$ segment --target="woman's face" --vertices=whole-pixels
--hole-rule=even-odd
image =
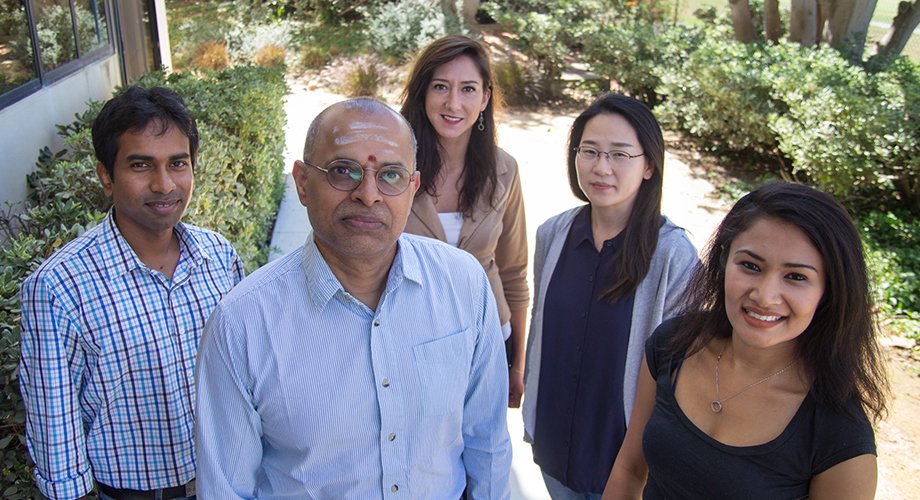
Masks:
[[[602,113],[587,121],[578,147],[592,150],[599,153],[593,160],[586,159],[583,152],[576,154],[575,166],[579,185],[594,209],[614,209],[629,215],[642,182],[651,178],[653,173],[652,169],[648,167],[644,157],[635,155],[643,154],[635,129],[624,117],[618,114]]]
[[[478,124],[479,115],[487,106],[491,93],[484,85],[478,69],[472,58],[468,56],[460,56],[442,65],[435,70],[426,90],[425,99],[425,110],[428,118],[440,138],[452,139],[469,136],[473,127]]]
[[[735,238],[731,245],[727,258],[725,274],[725,306],[735,339],[756,348],[768,348],[795,341],[810,324],[825,290],[825,268],[822,256],[801,229],[789,223],[770,217],[762,217]]]

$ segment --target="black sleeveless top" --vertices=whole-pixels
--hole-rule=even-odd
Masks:
[[[662,323],[646,343],[646,358],[651,374],[656,380],[656,404],[643,434],[643,449],[649,469],[648,481],[643,496],[647,499],[670,498],[697,499],[728,498],[761,499],[795,499],[808,497],[810,478],[837,464],[860,455],[876,453],[873,428],[856,400],[848,401],[847,412],[842,412],[819,402],[812,391],[806,396],[796,414],[778,437],[761,445],[739,447],[722,444],[698,429],[686,416],[677,404],[671,382],[671,375],[681,360],[665,359],[663,348],[680,325],[680,317]]]

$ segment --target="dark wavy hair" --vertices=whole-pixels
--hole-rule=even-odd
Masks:
[[[174,125],[189,139],[189,150],[192,167],[196,165],[199,142],[199,135],[195,119],[186,106],[181,96],[173,90],[163,87],[144,88],[137,86],[131,86],[105,103],[92,125],[92,136],[94,149],[97,160],[104,165],[109,176],[114,179],[114,166],[118,151],[120,136],[126,132],[142,130],[155,121],[159,128],[157,133],[162,136]]]
[[[762,218],[771,218],[796,226],[806,235],[823,259],[826,277],[825,290],[810,324],[796,341],[796,353],[813,376],[816,395],[820,401],[845,411],[847,401],[855,397],[866,413],[878,421],[886,414],[887,378],[883,368],[876,338],[877,331],[869,282],[861,238],[845,208],[827,194],[800,184],[777,182],[767,184],[742,197],[721,222],[707,248],[702,264],[693,275],[684,292],[682,325],[668,346],[669,355],[677,357],[688,356],[698,351],[715,338],[730,338],[732,330],[725,307],[725,270],[731,246],[736,237]]]
[[[416,135],[418,144],[417,157],[417,168],[421,173],[419,193],[424,192],[435,196],[435,182],[442,167],[441,152],[437,134],[429,120],[425,108],[426,92],[437,68],[462,56],[470,57],[478,69],[483,82],[483,89],[491,89],[492,95],[483,113],[484,130],[480,131],[474,126],[466,152],[462,185],[459,194],[459,210],[469,217],[478,199],[485,197],[491,204],[497,181],[497,152],[494,115],[497,92],[493,85],[491,67],[485,48],[477,41],[465,36],[453,35],[435,40],[424,49],[416,60],[403,93],[401,112],[410,123]]]
[[[600,297],[611,303],[632,293],[647,274],[652,256],[657,244],[660,225],[665,146],[661,129],[650,109],[637,99],[614,93],[609,93],[599,97],[575,119],[569,134],[567,157],[569,183],[572,193],[580,200],[589,202],[588,198],[579,186],[575,162],[577,154],[575,150],[580,144],[587,122],[600,114],[613,114],[623,116],[634,128],[644,155],[645,164],[653,170],[652,177],[642,181],[620,243],[609,266],[617,271],[615,278],[609,287],[601,292]]]

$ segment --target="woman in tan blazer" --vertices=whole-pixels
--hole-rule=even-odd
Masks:
[[[481,43],[464,36],[448,36],[433,42],[425,48],[416,61],[403,94],[402,113],[412,125],[418,141],[417,165],[422,179],[406,228],[406,232],[435,238],[467,251],[479,260],[487,274],[494,293],[505,338],[509,364],[509,407],[519,407],[523,391],[524,341],[529,290],[526,278],[528,253],[523,201],[517,163],[509,154],[497,147],[495,138],[494,105],[490,62]]]

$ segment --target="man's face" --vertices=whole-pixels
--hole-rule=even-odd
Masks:
[[[150,122],[144,129],[125,132],[118,139],[119,147],[111,177],[102,164],[97,165],[97,173],[107,195],[112,196],[115,209],[115,221],[121,233],[132,244],[170,234],[186,209],[192,194],[194,182],[188,138],[176,126],[170,126],[163,134],[160,122]]]
[[[349,159],[375,171],[366,171],[360,185],[350,192],[335,189],[328,183],[324,172],[300,161],[295,162],[293,174],[301,202],[307,208],[317,246],[327,261],[331,258],[342,260],[353,258],[391,260],[395,254],[397,238],[404,230],[413,199],[418,186],[418,173],[413,173],[409,188],[401,194],[393,196],[384,195],[379,191],[376,181],[376,170],[385,165],[401,165],[412,172],[414,168],[414,156],[411,144],[411,132],[404,122],[390,113],[368,114],[359,110],[340,109],[332,111],[324,120],[316,140],[313,157],[305,159],[314,165],[324,168],[335,159]]]

